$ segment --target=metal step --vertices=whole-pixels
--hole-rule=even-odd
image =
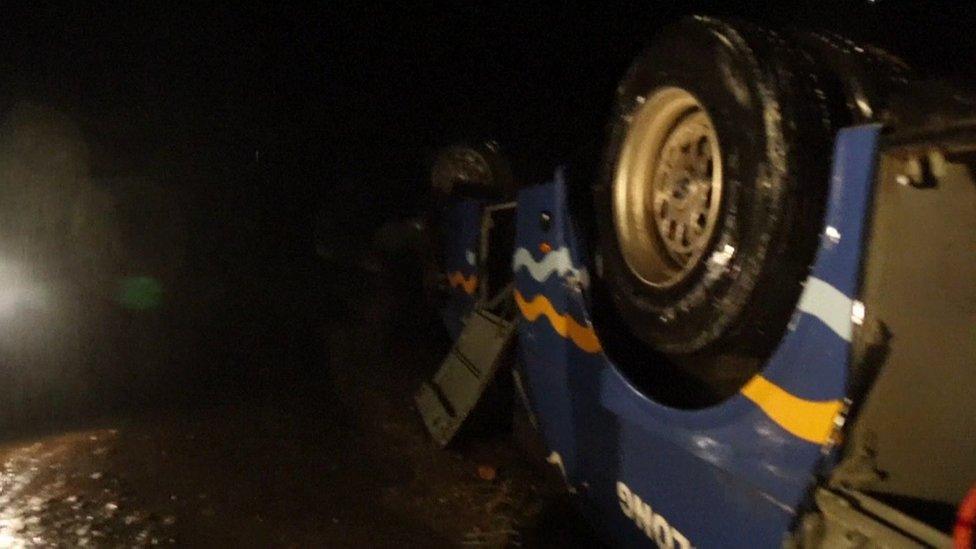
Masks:
[[[464,329],[431,381],[423,383],[415,398],[416,405],[430,434],[440,447],[444,447],[452,440],[478,403],[503,361],[506,353],[514,339],[515,323],[484,309],[473,311],[466,320]]]

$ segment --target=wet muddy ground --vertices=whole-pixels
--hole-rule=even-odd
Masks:
[[[447,452],[433,448],[411,403],[411,394],[421,379],[434,371],[446,344],[433,322],[417,316],[407,296],[373,278],[369,292],[349,292],[352,282],[364,283],[359,273],[344,281],[332,280],[331,304],[314,324],[325,360],[316,365],[280,365],[267,357],[244,378],[222,388],[205,401],[95,421],[0,443],[0,546],[148,546],[152,545],[290,547],[327,546],[541,546],[592,543],[559,482],[535,454],[503,432],[468,437]],[[317,367],[324,369],[315,376],[300,368]]]

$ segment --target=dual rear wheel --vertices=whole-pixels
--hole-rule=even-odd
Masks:
[[[906,85],[909,71],[899,60],[879,50],[857,46],[837,37],[803,33],[782,35],[745,23],[692,16],[669,27],[636,59],[618,86],[602,163],[591,189],[595,219],[592,307],[601,342],[611,357],[649,395],[676,406],[694,407],[712,404],[732,394],[762,366],[784,334],[815,255],[824,217],[833,138],[842,126],[884,119],[887,94]],[[442,192],[504,201],[515,195],[512,173],[493,142],[443,150],[434,164],[432,185]]]
[[[815,256],[824,217],[833,139],[840,127],[864,121],[863,106],[870,102],[872,116],[883,113],[884,98],[864,92],[889,89],[884,83],[904,73],[905,67],[889,56],[889,63],[857,62],[864,48],[825,53],[830,43],[801,33],[785,37],[751,25],[694,16],[671,26],[635,61],[619,85],[603,165],[593,190],[597,222],[594,300],[597,331],[612,357],[646,392],[673,405],[693,407],[711,404],[731,395],[762,366],[784,334]],[[848,75],[836,72],[838,66],[859,68]]]

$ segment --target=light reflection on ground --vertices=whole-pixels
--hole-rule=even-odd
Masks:
[[[473,433],[447,451],[435,448],[413,406],[412,395],[421,382],[432,375],[449,345],[432,340],[424,324],[415,322],[416,312],[395,300],[390,292],[366,290],[367,300],[342,308],[320,326],[324,361],[306,363],[278,352],[253,356],[265,366],[252,365],[238,380],[164,407],[130,411],[98,420],[100,428],[88,427],[56,435],[39,435],[0,445],[0,547],[138,547],[173,544],[182,547],[429,547],[594,546],[571,507],[556,469],[528,459],[510,435]],[[344,294],[363,283],[358,275],[337,288]],[[308,368],[322,369],[311,376]]]
[[[172,544],[176,542],[167,532],[176,521],[172,516],[161,517],[149,514],[134,505],[119,478],[104,470],[106,458],[117,439],[117,431],[109,429],[99,429],[48,437],[36,442],[0,446],[0,547],[138,545]]]

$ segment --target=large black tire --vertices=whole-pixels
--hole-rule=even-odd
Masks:
[[[792,34],[801,49],[826,69],[822,86],[830,98],[843,100],[848,119],[842,121],[844,125],[878,122],[891,123],[896,116],[892,111],[893,99],[905,95],[913,81],[918,80],[913,70],[901,59],[874,46],[856,43],[844,37],[828,32],[799,31]]]
[[[651,355],[633,351],[635,343],[667,355],[671,367],[692,377],[692,386],[704,389],[704,401],[712,401],[734,390],[760,367],[784,332],[813,259],[824,214],[832,141],[839,117],[836,106],[844,104],[823,89],[824,71],[809,57],[775,34],[746,24],[696,17],[683,20],[665,30],[647,51],[636,60],[619,86],[602,173],[594,188],[598,238],[594,300],[613,303],[611,307],[597,307],[597,327],[610,353],[617,351],[630,357]],[[621,250],[614,214],[614,191],[618,160],[635,116],[649,96],[666,87],[683,89],[696,98],[711,120],[719,144],[723,185],[717,218],[700,258],[681,279],[666,287],[653,287],[630,267]],[[636,368],[662,367],[657,359]]]

